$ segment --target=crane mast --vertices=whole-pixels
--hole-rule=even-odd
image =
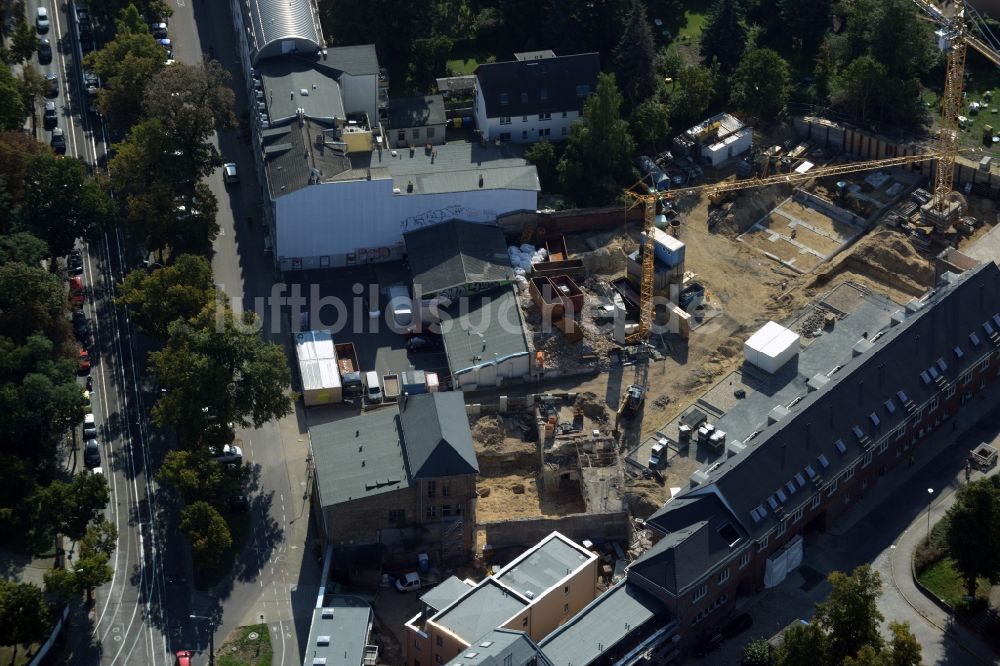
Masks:
[[[967,44],[965,31],[964,12],[960,10],[953,19],[946,34],[942,36],[947,53],[947,69],[942,104],[937,150],[939,157],[937,162],[933,206],[938,213],[945,214],[949,206],[954,176],[954,172],[959,143],[959,132],[958,117],[961,111]]]

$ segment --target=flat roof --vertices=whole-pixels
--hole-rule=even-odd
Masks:
[[[304,391],[328,388],[336,388],[341,386],[341,379],[337,363],[333,340],[329,331],[321,330],[313,330],[296,333],[296,353]]]
[[[356,666],[362,662],[367,644],[373,617],[372,607],[362,599],[353,596],[339,595],[330,595],[325,598],[322,607],[314,608],[306,652],[309,656],[304,663],[313,664],[313,658],[324,658],[326,666]]]
[[[798,342],[800,336],[796,333],[773,321],[769,321],[751,336],[745,343],[748,348],[763,352],[779,352]]]
[[[603,648],[614,646],[632,631],[659,614],[665,612],[666,606],[650,594],[624,580],[600,596],[541,641],[540,646],[544,655],[556,666],[585,666],[600,657]]]
[[[310,427],[309,432],[321,505],[325,508],[347,501],[408,488],[410,484],[400,435],[397,408],[382,408],[357,416]]]
[[[444,105],[444,97],[440,94],[414,97],[389,99],[387,108],[388,122],[387,129],[401,129],[445,124],[446,116]]]
[[[448,630],[468,643],[501,626],[526,607],[529,602],[513,594],[506,588],[491,578],[487,579],[455,603],[432,617],[430,621]]]
[[[331,70],[315,61],[299,57],[286,56],[265,60],[256,68],[261,78],[269,122],[278,124],[297,115],[298,109],[303,109],[306,117],[332,123],[334,118],[345,118],[345,110],[343,106],[341,86]]]
[[[515,560],[493,577],[503,584],[529,598],[536,598],[570,575],[595,556],[557,533],[552,533],[544,540]]]
[[[489,145],[483,146],[477,143],[457,143],[435,146],[429,152],[423,149],[415,150],[412,158],[407,150],[382,151],[372,157],[372,166],[385,166],[396,187],[406,194],[409,184],[413,183],[413,193],[438,193],[485,189],[522,189],[540,191],[536,168],[523,159],[523,148],[515,144]],[[479,186],[480,174],[483,178],[483,186]]]
[[[517,355],[529,353],[519,305],[512,286],[508,285],[485,293],[463,298],[443,311],[447,315],[441,325],[448,362],[453,375],[463,371]]]
[[[453,575],[452,575],[419,597],[420,601],[436,611],[440,611],[455,602],[463,595],[470,591],[474,587]]]

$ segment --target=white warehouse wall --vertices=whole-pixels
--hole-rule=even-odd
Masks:
[[[282,270],[334,267],[362,262],[363,256],[382,261],[400,258],[402,250],[403,233],[455,218],[476,222],[493,223],[499,214],[519,210],[536,210],[537,192],[529,190],[490,189],[433,194],[393,194],[393,181],[389,179],[319,183],[277,198],[275,203],[276,235],[275,255]],[[355,254],[355,262],[349,262],[349,254]]]

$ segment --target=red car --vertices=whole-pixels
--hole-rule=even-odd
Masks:
[[[191,658],[193,653],[188,650],[181,650],[175,653],[176,659],[175,666],[191,666]]]
[[[84,375],[89,374],[91,369],[91,362],[88,350],[85,348],[80,348],[79,353],[79,372]]]
[[[82,306],[85,301],[84,287],[82,279],[80,276],[72,276],[69,281],[71,303],[74,305]]]

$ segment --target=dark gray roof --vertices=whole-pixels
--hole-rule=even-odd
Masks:
[[[324,62],[329,66],[354,76],[369,75],[377,75],[379,71],[379,64],[374,43],[367,45],[358,45],[334,47],[327,48]]]
[[[256,68],[261,78],[269,122],[279,124],[296,116],[298,109],[303,109],[306,117],[332,124],[334,118],[345,118],[341,87],[334,71],[306,58],[288,56],[264,61]]]
[[[453,375],[469,369],[513,356],[529,353],[519,306],[512,286],[508,285],[488,292],[467,297],[445,309],[441,327],[450,369]]]
[[[435,611],[439,611],[453,603],[463,595],[470,591],[473,588],[455,576],[451,576],[419,597],[420,601],[430,607]]]
[[[351,168],[350,159],[324,146],[315,146],[315,137],[330,127],[324,123],[306,118],[301,126],[295,120],[262,131],[262,141],[269,191],[273,200],[309,185],[314,167],[317,171],[319,180],[326,181]]]
[[[909,403],[916,409],[940,392],[934,374],[951,383],[994,346],[990,334],[1000,331],[1000,267],[990,262],[958,276],[949,273],[934,292],[906,309],[913,310],[898,325],[870,335],[874,346],[851,360],[848,354],[843,366],[824,387],[805,396],[787,417],[766,428],[751,442],[745,451],[727,460],[710,472],[707,483],[684,491],[653,517],[654,527],[676,509],[686,506],[673,501],[717,492],[734,517],[751,536],[763,535],[777,523],[768,499],[789,482],[798,487],[796,493],[783,492],[792,511],[863,455],[867,446],[892,433],[910,418]],[[702,503],[707,515],[693,511],[690,520],[706,520],[717,507]],[[765,506],[763,517],[755,521],[750,512]],[[805,482],[804,487],[795,479],[798,473]]]
[[[417,97],[390,99],[387,107],[389,129],[402,129],[445,124],[446,120],[443,95],[437,94]]]
[[[621,582],[600,596],[541,641],[540,646],[544,655],[556,666],[587,666],[600,658],[604,651],[612,648],[632,632],[655,617],[666,614],[666,606],[656,598],[626,581]]]
[[[319,487],[321,506],[329,507],[346,501],[407,488],[410,484],[406,470],[403,451],[400,440],[397,409],[384,408],[353,417],[310,427],[309,431],[317,482]]]
[[[663,596],[664,591],[677,597],[685,588],[701,579],[710,568],[704,558],[712,549],[710,543],[711,530],[707,521],[699,521],[686,526],[665,536],[631,564],[628,573],[629,580],[658,596]]]
[[[404,439],[404,449],[410,475],[413,479],[451,476],[478,473],[479,469],[474,450],[470,428],[462,392],[436,392],[409,396],[400,400],[400,421]]]
[[[567,540],[562,539],[556,534],[550,534],[546,539],[530,550],[522,557],[513,562],[494,576],[497,581],[529,598],[536,598],[568,576],[591,558],[591,554]]]
[[[541,653],[539,648],[525,632],[502,628],[498,628],[491,631],[475,641],[451,661],[447,662],[447,666],[552,666],[551,662]]]
[[[484,97],[487,117],[517,116],[547,112],[557,112],[582,109],[585,97],[596,89],[597,77],[600,70],[599,56],[596,52],[550,58],[487,64],[479,65],[476,70],[477,83]],[[501,97],[506,95],[506,105]]]
[[[443,290],[472,283],[506,283],[514,279],[503,233],[497,226],[453,220],[403,234],[415,286],[424,295],[432,295]]]
[[[248,4],[249,10],[245,15],[251,31],[251,57],[256,64],[258,57],[267,57],[281,54],[281,49],[271,47],[285,41],[294,41],[298,49],[304,51],[314,51],[320,48],[323,41],[318,19],[313,12],[313,2],[309,0],[257,0]]]
[[[502,625],[513,617],[528,605],[528,601],[515,595],[492,579],[488,578],[455,603],[432,617],[430,621],[447,629],[465,641],[471,642]]]
[[[372,607],[366,602],[354,596],[335,595],[326,597],[323,606],[314,610],[306,651],[309,656],[304,663],[313,664],[312,658],[324,658],[326,666],[357,666],[362,663],[373,618]]]

